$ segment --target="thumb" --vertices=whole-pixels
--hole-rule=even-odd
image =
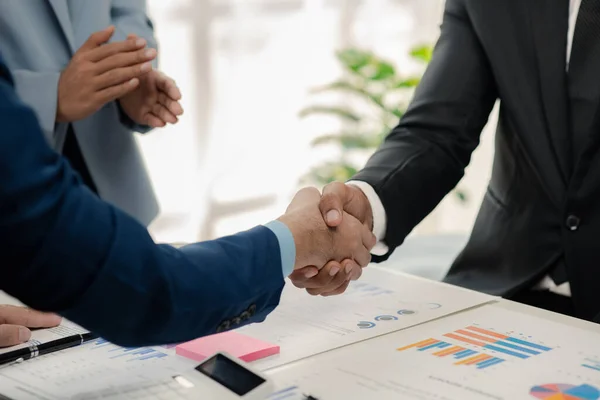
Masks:
[[[290,212],[307,206],[312,204],[316,206],[318,204],[321,197],[320,193],[317,188],[312,187],[308,187],[300,190],[294,197],[287,209],[286,212]]]
[[[335,182],[328,185],[324,188],[323,193],[320,200],[319,207],[324,220],[329,227],[334,227],[339,226],[342,222],[342,217],[344,209],[344,205],[346,202],[347,192],[347,188],[345,184],[339,182]]]
[[[31,335],[31,331],[27,328],[22,326],[16,325],[2,324],[4,325],[0,325],[0,347],[7,347],[16,345],[21,344],[26,342],[30,339]]]
[[[82,46],[80,50],[91,50],[96,48],[108,42],[115,33],[115,27],[111,25],[103,30],[93,33]]]

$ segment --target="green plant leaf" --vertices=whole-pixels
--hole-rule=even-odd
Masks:
[[[381,96],[375,93],[370,92],[367,88],[364,88],[347,81],[338,81],[312,90],[313,93],[320,93],[330,91],[343,91],[352,93],[356,95],[365,99],[365,100],[370,101],[379,107],[385,109]]]
[[[428,63],[430,62],[432,57],[433,51],[433,47],[425,45],[424,46],[420,46],[413,48],[410,52],[411,57],[417,60],[424,61],[422,62]]]
[[[360,122],[362,119],[362,117],[358,115],[351,110],[345,108],[332,106],[312,106],[304,109],[299,113],[300,117],[303,118],[308,116],[317,114],[334,115],[342,118],[349,121],[354,122]]]
[[[303,182],[309,182],[324,185],[336,181],[340,181],[344,182],[348,180],[356,174],[358,170],[355,166],[344,162],[337,163],[326,163],[315,167],[306,175],[302,179]]]
[[[466,192],[462,190],[456,189],[455,188],[454,193],[455,195],[460,202],[463,203],[463,204],[468,202],[468,196]]]
[[[396,72],[395,68],[392,64],[385,61],[378,61],[372,64],[373,68],[372,73],[368,77],[370,80],[379,81],[385,80],[395,76]]]
[[[317,146],[327,144],[339,144],[344,150],[365,149],[375,149],[382,143],[378,133],[359,134],[355,133],[343,133],[341,134],[337,134],[325,135],[317,138],[311,142],[312,146]]]
[[[398,89],[407,88],[405,89],[413,88],[417,87],[420,82],[420,78],[416,77],[411,77],[413,78],[409,78],[401,80],[394,84],[393,88]]]
[[[368,65],[373,55],[369,52],[357,49],[345,49],[337,52],[337,57],[340,62],[343,66],[349,70],[354,72],[359,73],[361,69]]]

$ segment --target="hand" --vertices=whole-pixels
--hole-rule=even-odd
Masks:
[[[353,185],[347,185],[339,182],[335,182],[328,185],[323,189],[323,194],[319,206],[322,215],[327,225],[331,227],[335,227],[342,223],[344,211],[357,219],[372,231],[373,229],[373,216],[371,206],[366,196],[361,189]]]
[[[306,289],[308,293],[314,296],[320,295],[325,297],[337,295],[344,293],[352,280],[358,280],[362,274],[362,268],[352,260],[346,259],[340,263],[335,261],[331,261],[324,266],[320,271],[313,267],[306,267],[293,273],[290,278],[295,287]],[[313,268],[316,274],[312,274]],[[307,275],[306,271],[312,271]]]
[[[330,227],[335,227],[342,223],[344,212],[348,213],[356,218],[372,231],[373,225],[373,218],[370,203],[360,188],[336,182],[325,186],[319,206],[323,218]],[[349,260],[343,260],[344,269],[335,267],[328,271],[318,270],[314,267],[309,266],[296,271],[290,276],[292,283],[299,288],[306,288],[310,294],[328,296],[335,294],[342,294],[348,286],[349,280],[358,280],[362,274],[362,268]],[[328,275],[333,272],[333,276]]]
[[[0,347],[7,347],[27,342],[31,336],[31,332],[29,328],[48,328],[58,326],[61,322],[61,318],[53,314],[42,313],[28,308],[5,305],[0,305]]]
[[[296,246],[296,257],[295,270],[308,266],[314,266],[319,270],[329,261],[341,261],[345,259],[350,259],[360,266],[366,266],[371,260],[370,250],[375,245],[375,239],[370,230],[349,214],[345,214],[343,220],[336,228],[328,228],[324,222],[318,207],[321,196],[318,190],[314,188],[300,190],[283,216],[278,219],[288,226],[293,235]]]
[[[60,76],[58,88],[57,122],[71,122],[85,118],[97,111],[106,104],[119,98],[136,89],[140,83],[139,77],[152,70],[151,62],[157,55],[156,49],[145,49],[146,43],[143,39],[131,39],[121,42],[106,44],[114,34],[115,28],[112,26],[104,30],[93,34],[74,55],[72,59]]]
[[[174,80],[170,78],[158,71],[152,70],[140,78],[140,85],[134,90],[119,99],[120,104],[124,112],[135,122],[140,125],[147,125],[154,128],[163,127],[168,123],[173,124],[178,123],[178,117],[183,114],[183,108],[179,102],[182,97],[181,93]],[[134,35],[129,35],[127,40],[134,40],[138,37]]]

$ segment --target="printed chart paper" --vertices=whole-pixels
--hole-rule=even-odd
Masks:
[[[175,354],[174,350],[167,350],[161,347],[125,348],[114,345],[101,338],[83,345],[62,352],[54,353],[5,368],[0,369],[0,394],[10,398],[21,400],[45,400],[67,399],[79,394],[107,388],[113,385],[131,384],[183,371],[198,364]]]
[[[318,398],[328,400],[343,399],[472,400],[530,400],[535,399],[558,400],[600,400],[600,335],[524,314],[488,305],[482,307],[341,349],[271,371],[272,377],[283,384],[300,386]]]
[[[495,297],[378,268],[367,268],[359,281],[352,283],[345,294],[337,297],[313,297],[289,284],[284,289],[279,307],[263,323],[241,328],[238,332],[280,346],[280,354],[257,361],[252,365],[262,371],[330,350],[409,327],[482,304],[493,300]]]

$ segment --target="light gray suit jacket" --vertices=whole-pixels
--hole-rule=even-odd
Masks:
[[[124,40],[130,32],[146,39],[151,47],[156,47],[152,25],[146,14],[145,0],[0,0],[0,50],[15,79],[16,89],[21,98],[34,108],[51,145],[58,152],[62,151],[68,125],[55,123],[57,104],[57,90],[60,74],[75,53],[92,33],[103,29],[112,24],[117,27],[113,41]],[[72,124],[86,163],[100,196],[136,218],[146,226],[158,214],[158,205],[141,155],[131,131],[145,132],[150,129],[135,124],[128,117],[121,113],[116,103],[112,102],[90,117]]]

